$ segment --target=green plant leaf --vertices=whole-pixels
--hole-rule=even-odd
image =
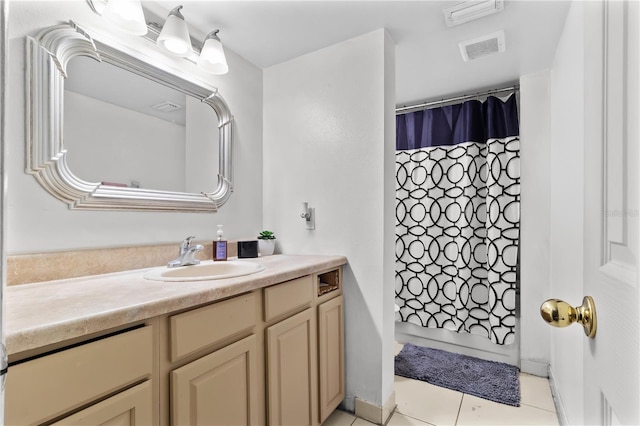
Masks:
[[[261,232],[260,233],[257,238],[260,239],[267,240],[276,239],[276,237],[272,231],[265,230]]]

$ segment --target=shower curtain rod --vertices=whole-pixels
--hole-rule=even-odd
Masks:
[[[514,85],[512,86],[499,89],[494,89],[467,95],[462,95],[445,99],[441,99],[408,106],[404,106],[396,108],[396,115],[405,113],[411,110],[419,110],[456,101],[461,101],[489,95],[513,91],[514,92],[519,90],[519,85]]]

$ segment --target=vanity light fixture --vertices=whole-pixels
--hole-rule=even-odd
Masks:
[[[146,23],[142,7],[141,0],[86,0],[92,10],[122,30],[135,35],[141,35],[170,53],[187,59],[198,64],[199,68],[206,72],[219,75],[226,74],[229,68],[223,46],[218,36],[219,28],[211,32],[205,37],[203,44],[196,41],[192,43],[185,18],[180,11],[183,7],[182,5],[173,8],[169,13],[166,20],[162,26],[154,22]]]
[[[226,74],[228,71],[228,66],[222,44],[218,36],[219,29],[216,29],[208,34],[205,39],[203,47],[197,62],[197,64],[201,69],[214,74]]]
[[[101,13],[105,19],[119,28],[123,31],[135,35],[145,35],[147,32],[147,26],[140,0],[108,0]],[[94,5],[90,3],[91,7],[95,9]]]
[[[183,57],[188,57],[192,52],[192,47],[187,25],[180,11],[183,7],[182,5],[171,10],[156,41],[157,45],[174,54]]]

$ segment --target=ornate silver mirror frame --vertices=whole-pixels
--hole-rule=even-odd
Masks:
[[[214,212],[226,202],[232,191],[232,132],[233,118],[227,105],[216,89],[195,75],[171,69],[160,62],[114,40],[97,34],[92,35],[76,24],[71,22],[45,29],[34,37],[27,37],[27,115],[29,122],[27,129],[27,173],[32,174],[43,187],[55,197],[67,203],[71,209]],[[89,56],[141,75],[192,96],[211,106],[218,116],[219,142],[219,163],[217,185],[213,191],[199,194],[102,185],[98,182],[88,182],[78,178],[67,165],[63,136],[64,81],[68,62],[77,55]]]

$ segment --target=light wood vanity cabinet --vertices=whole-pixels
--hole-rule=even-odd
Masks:
[[[170,361],[177,362],[204,349],[214,347],[218,344],[231,341],[254,331],[259,321],[260,291],[254,291],[185,312],[169,316],[169,335],[171,356]]]
[[[53,352],[21,354],[10,364],[5,396],[6,404],[5,425],[55,424],[76,425],[98,424],[119,425],[320,425],[344,398],[344,337],[341,268],[337,267],[198,307],[153,318],[126,330],[108,331],[88,342],[76,342],[65,348],[60,344]]]
[[[267,400],[268,424],[273,425],[316,425],[322,423],[337,407],[345,397],[344,366],[344,329],[341,267],[265,289],[265,306],[267,361]],[[273,312],[296,314],[269,326],[269,319],[279,315],[268,315]]]
[[[172,425],[250,425],[259,424],[260,403],[258,390],[257,353],[256,337],[252,335],[175,370],[171,374],[171,387]]]
[[[340,268],[335,268],[324,274],[314,274],[271,286],[223,301],[167,317],[169,345],[166,349],[170,386],[170,424],[175,425],[318,425],[327,418],[344,398],[344,353],[343,310]],[[332,291],[319,296],[320,283],[327,279],[333,283]]]
[[[317,375],[317,353],[316,318],[313,308],[309,308],[300,313],[269,327],[267,331],[267,348],[268,416],[270,425],[315,425],[318,421]]]
[[[168,375],[162,374],[161,381],[169,380],[169,391],[170,407],[165,405],[164,412],[170,411],[170,424],[177,425],[264,425],[264,381],[259,379],[262,354],[256,333],[259,329],[261,289],[222,301],[168,317],[169,331],[169,359],[165,362]]]
[[[304,309],[311,306],[314,297],[313,290],[313,277],[309,275],[303,277],[265,288],[264,291],[264,320],[267,325],[279,320],[283,319]]]
[[[320,422],[322,423],[337,407],[341,403],[345,396],[344,336],[344,313],[343,296],[341,295],[318,305],[318,326],[319,334],[318,338],[319,366],[319,380]]]
[[[154,370],[154,340],[153,327],[149,325],[129,331],[125,331],[65,349],[58,350],[18,362],[10,366],[5,389],[5,425],[27,425],[47,423],[58,420],[60,424],[127,424],[147,425],[154,421],[153,411],[157,405],[154,401],[152,390],[152,378]]]
[[[151,382],[147,381],[140,384],[95,404],[70,416],[66,417],[62,420],[52,424],[58,426],[76,426],[99,425],[118,426],[134,425],[143,426],[153,424],[153,398]]]
[[[314,425],[318,420],[317,386],[317,349],[316,316],[312,307],[314,297],[313,290],[313,277],[309,275],[264,289],[265,305],[264,313],[266,329],[267,412],[269,425]]]

